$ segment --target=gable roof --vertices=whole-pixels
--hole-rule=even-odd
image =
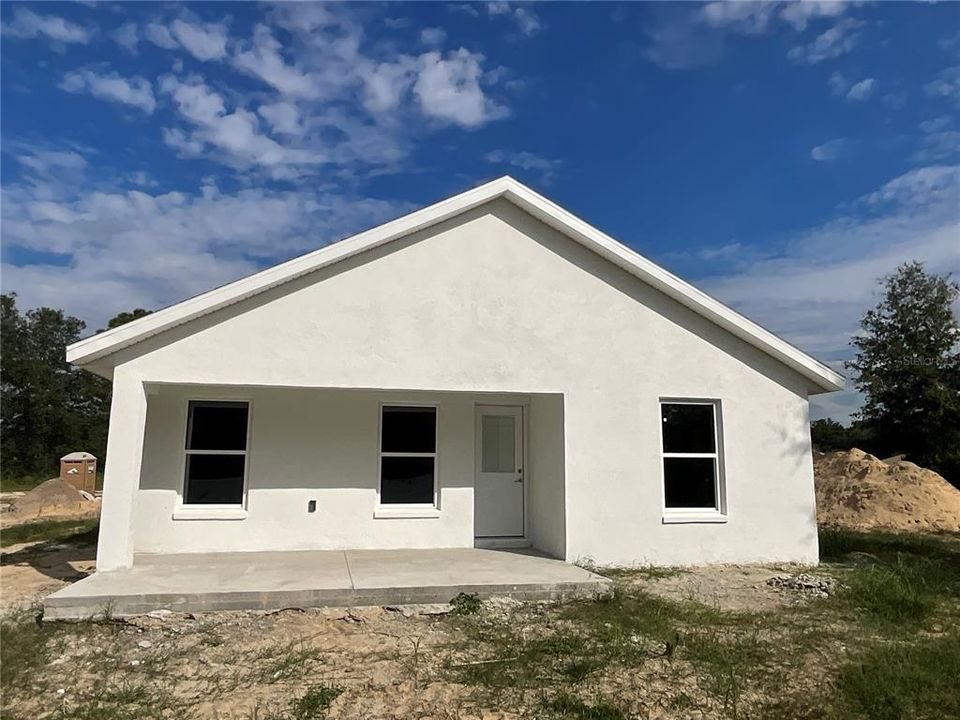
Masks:
[[[121,326],[67,346],[66,361],[83,366],[155,335],[325,267],[432,226],[497,198],[503,198],[716,324],[783,363],[808,379],[822,392],[842,389],[844,381],[842,376],[799,349],[585,222],[511,177],[505,176],[374,228],[173,305]]]

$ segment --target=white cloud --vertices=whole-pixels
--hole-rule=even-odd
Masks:
[[[920,146],[910,157],[910,161],[927,163],[948,160],[960,152],[960,131],[954,130],[946,130],[939,132],[931,132],[924,135],[920,141]]]
[[[503,0],[492,0],[482,4],[490,17],[502,16],[510,17],[520,32],[527,37],[537,34],[542,28],[542,24],[538,16],[529,3],[510,3]]]
[[[185,75],[182,52],[172,56],[172,74],[158,79],[158,93],[171,99],[175,120],[159,130],[165,143],[182,157],[202,158],[223,164],[240,174],[253,173],[249,180],[292,180],[330,170],[345,178],[362,173],[394,172],[409,155],[415,139],[448,124],[473,129],[508,115],[508,108],[490,91],[509,75],[506,67],[486,68],[483,55],[463,48],[443,54],[438,48],[419,54],[400,54],[394,45],[368,41],[360,18],[346,5],[287,3],[271,6],[246,39],[228,36],[229,18],[218,22],[202,22],[188,11],[164,10],[140,27],[130,22],[113,31],[112,39],[134,52],[142,40],[171,51],[184,50],[200,60],[220,60],[215,86],[196,74]],[[62,87],[153,112],[158,101],[150,84],[141,77],[126,79],[114,72],[90,69],[68,73]],[[440,27],[423,30],[424,42],[441,43],[446,39]],[[252,92],[248,83],[236,82],[238,73],[265,83]],[[512,17],[521,9],[507,6]]]
[[[849,342],[864,311],[874,304],[878,278],[892,272],[898,265],[911,260],[922,260],[932,272],[957,272],[960,268],[957,238],[960,231],[960,174],[957,167],[927,167],[908,172],[849,204],[848,209],[833,220],[795,236],[777,250],[726,273],[700,280],[698,284],[710,293],[809,352],[839,366],[839,361],[850,355]],[[828,397],[816,411],[817,416],[854,410],[857,403],[856,395],[850,391]]]
[[[784,3],[780,14],[781,18],[798,30],[804,30],[810,20],[827,17],[838,17],[848,10],[854,4],[848,0],[804,0],[800,1]]]
[[[209,146],[219,151],[228,163],[239,168],[262,166],[270,170],[273,177],[286,178],[298,175],[296,166],[324,163],[328,158],[315,149],[293,148],[282,145],[260,132],[257,115],[239,106],[229,113],[224,98],[195,76],[184,81],[170,75],[161,78],[160,89],[171,97],[180,115],[193,126],[189,135],[178,129],[165,132],[165,140],[171,146],[189,155],[196,155]]]
[[[833,95],[840,96],[845,96],[850,87],[850,82],[846,79],[844,75],[839,72],[833,72],[828,79],[828,84]]]
[[[861,102],[870,98],[874,90],[875,82],[875,78],[867,78],[852,85],[846,95],[847,100],[857,102]]]
[[[21,7],[16,7],[12,21],[3,24],[3,33],[15,37],[30,39],[45,36],[52,40],[64,43],[87,44],[90,40],[93,34],[91,30],[57,16],[49,15],[40,15],[28,9]]]
[[[119,27],[110,33],[110,37],[130,53],[135,53],[140,39],[138,27],[135,23],[129,22]]]
[[[649,60],[667,69],[688,69],[715,63],[723,54],[726,37],[730,34],[757,37],[785,30],[796,33],[804,31],[810,23],[827,18],[840,18],[859,3],[830,0],[806,0],[802,2],[778,2],[773,0],[743,1],[715,0],[702,5],[691,3],[651,4],[653,20],[645,25],[644,32],[650,40],[645,53]],[[853,31],[861,23],[851,18],[837,20],[834,27],[818,36],[810,45],[794,48],[789,55],[794,61],[812,63],[847,52],[857,40]]]
[[[848,141],[842,137],[829,141],[813,148],[810,153],[811,158],[819,162],[823,162],[836,160],[844,153],[848,146]]]
[[[867,78],[854,83],[848,80],[844,75],[839,72],[833,72],[828,79],[828,85],[833,95],[844,97],[851,102],[864,101],[871,97],[875,89],[876,82],[874,78]]]
[[[309,190],[275,191],[248,189],[226,194],[210,183],[196,192],[151,193],[114,186],[100,187],[90,181],[66,184],[54,174],[34,174],[31,178],[3,188],[2,218],[4,246],[64,254],[66,264],[3,265],[4,290],[17,292],[23,308],[45,305],[58,307],[87,321],[91,330],[104,326],[107,319],[120,311],[136,307],[158,308],[253,272],[259,267],[324,245],[348,233],[374,225],[409,209],[405,204],[355,196]],[[38,187],[46,199],[36,200]]]
[[[374,62],[362,63],[358,70],[363,81],[363,104],[370,113],[379,114],[389,112],[400,106],[404,97],[409,90],[416,76],[417,64],[413,58],[401,55],[393,62],[374,63]]]
[[[517,168],[538,173],[543,184],[550,184],[553,180],[556,173],[562,165],[562,161],[543,157],[527,151],[514,152],[502,150],[494,150],[485,154],[484,159],[489,163]]]
[[[948,115],[944,115],[928,120],[922,121],[918,126],[922,133],[931,133],[944,131],[952,127],[954,123],[954,119]]]
[[[321,88],[315,77],[294,66],[286,64],[281,54],[282,44],[274,38],[270,28],[259,23],[255,28],[252,47],[236,54],[233,58],[234,65],[239,69],[262,80],[284,95],[305,98],[318,98],[321,93]]]
[[[715,27],[727,27],[744,34],[759,34],[767,31],[778,15],[779,8],[775,2],[729,2],[725,0],[716,0],[706,3],[700,10],[700,16],[706,23]]]
[[[946,68],[939,72],[936,79],[926,84],[924,87],[927,94],[932,97],[942,97],[960,100],[960,65]]]
[[[73,151],[57,151],[31,149],[17,156],[18,162],[28,168],[38,173],[46,174],[55,169],[59,172],[63,170],[79,170],[86,167],[87,161],[80,153]]]
[[[479,16],[479,12],[474,4],[468,3],[451,3],[447,5],[448,10],[452,12],[462,13],[475,18]]]
[[[432,47],[438,47],[443,45],[446,39],[446,32],[443,28],[437,27],[428,27],[422,29],[420,33],[420,41],[425,45]]]
[[[256,111],[269,122],[274,133],[293,135],[301,135],[304,131],[301,115],[296,105],[290,102],[279,101],[275,103],[260,106]]]
[[[828,17],[837,17],[843,14],[854,4],[846,0],[806,0],[794,2],[777,2],[770,0],[744,1],[716,0],[705,4],[700,11],[702,18],[708,23],[717,27],[728,27],[743,34],[760,34],[769,30],[779,21],[787,24],[797,31],[803,31],[811,20]]]
[[[88,93],[100,99],[135,107],[150,115],[157,106],[150,81],[138,76],[126,79],[113,72],[102,75],[86,69],[67,73],[59,87],[71,93]]]
[[[788,53],[788,58],[794,62],[801,64],[814,64],[846,54],[854,48],[859,40],[859,29],[864,23],[853,18],[843,18],[808,44],[794,47]]]
[[[918,149],[909,157],[912,161],[925,163],[949,161],[960,152],[960,132],[955,127],[955,121],[952,115],[943,115],[919,123],[918,127],[921,132]]]
[[[159,47],[170,50],[179,48],[179,44],[174,38],[166,26],[158,22],[152,22],[147,25],[144,30],[144,37],[148,40]]]
[[[203,61],[219,60],[225,57],[227,53],[226,46],[228,37],[226,24],[217,23],[207,23],[177,18],[169,26],[170,34],[192,55],[197,59]]]
[[[419,59],[419,74],[413,89],[422,111],[427,116],[469,128],[478,126],[507,115],[508,110],[486,96],[480,86],[482,55],[461,48],[443,58],[438,51],[422,54]]]
[[[959,186],[958,167],[938,165],[924,167],[912,170],[887,182],[879,189],[860,198],[859,203],[865,206],[923,206],[955,197]]]

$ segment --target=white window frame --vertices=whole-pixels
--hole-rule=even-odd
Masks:
[[[173,516],[175,520],[235,519],[239,520],[247,518],[247,503],[250,467],[250,449],[253,419],[253,400],[245,397],[190,397],[185,400],[184,409],[183,440],[184,444],[182,453],[177,503]],[[187,476],[187,460],[190,455],[244,455],[244,464],[243,485],[240,504],[206,504],[186,502]],[[245,404],[247,408],[247,424],[244,450],[194,450],[187,448],[191,426],[191,403],[226,403]]]
[[[662,511],[663,523],[727,522],[722,423],[722,404],[720,399],[671,397],[662,397],[657,404],[660,451],[660,467]],[[714,474],[715,507],[699,508],[692,507],[672,508],[666,506],[666,472],[664,460],[670,458],[708,458],[713,460]],[[714,453],[668,453],[664,451],[663,412],[663,405],[709,405],[712,409],[714,436]]]
[[[438,403],[392,401],[379,403],[378,410],[377,461],[377,484],[375,518],[430,518],[439,517],[439,445],[440,409]],[[434,461],[433,503],[383,503],[381,490],[382,480],[382,461],[383,457],[431,457]],[[407,407],[434,409],[435,431],[434,451],[430,453],[412,452],[383,452],[382,447],[383,421],[385,408],[407,408]]]

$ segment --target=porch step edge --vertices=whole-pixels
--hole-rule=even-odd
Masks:
[[[613,582],[604,577],[585,581],[519,584],[469,584],[444,586],[301,590],[253,592],[249,591],[207,592],[192,594],[149,593],[118,596],[92,594],[87,596],[76,595],[64,597],[50,596],[43,600],[44,620],[88,620],[106,617],[130,617],[164,609],[176,612],[206,612],[244,610],[267,611],[290,607],[316,608],[327,607],[355,607],[448,602],[460,593],[475,594],[483,600],[499,595],[527,601],[586,599],[607,596],[613,592]]]

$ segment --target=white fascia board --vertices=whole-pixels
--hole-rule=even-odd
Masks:
[[[189,299],[117,328],[68,345],[66,356],[68,362],[82,365],[104,357],[147,338],[315,271],[434,225],[499,197],[503,197],[545,223],[587,247],[618,266],[782,362],[813,382],[822,392],[842,389],[845,381],[842,376],[792,345],[647,259],[510,177],[503,177],[380,226]]]

